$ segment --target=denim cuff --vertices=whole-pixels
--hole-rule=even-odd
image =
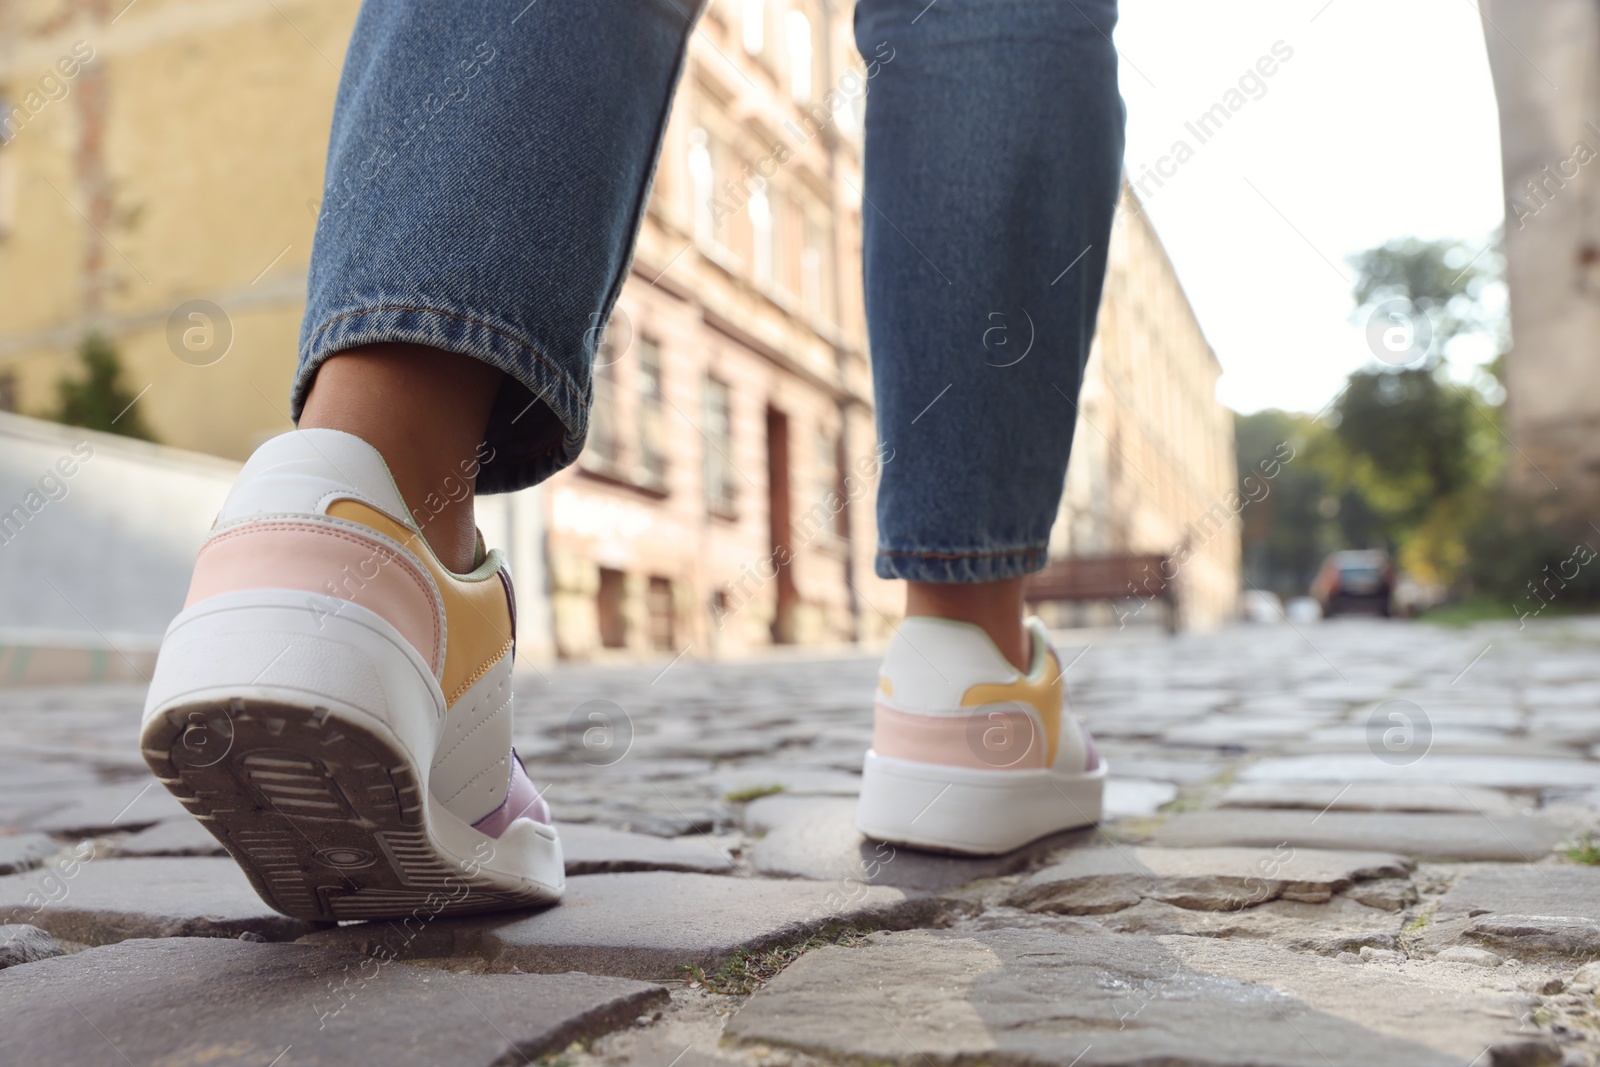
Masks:
[[[1004,550],[953,551],[898,551],[880,547],[875,555],[875,572],[879,578],[936,583],[976,583],[1018,578],[1042,569],[1048,561],[1047,545],[1036,545]]]
[[[568,375],[534,345],[516,336],[510,328],[492,323],[487,316],[470,316],[453,310],[419,307],[414,300],[407,306],[382,305],[330,314],[308,326],[291,392],[291,415],[297,422],[318,367],[330,356],[355,347],[377,343],[415,343],[474,357],[507,373],[508,379],[496,400],[485,439],[490,450],[479,471],[477,490],[482,493],[508,492],[535,484],[575,462],[587,435],[588,400]],[[554,430],[547,412],[559,420],[559,431]]]

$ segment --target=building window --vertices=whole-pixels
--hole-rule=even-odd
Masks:
[[[626,620],[624,605],[626,589],[626,575],[622,571],[601,567],[599,571],[599,585],[596,602],[599,634],[602,648],[622,648],[626,646]]]
[[[604,473],[613,473],[620,468],[622,460],[622,444],[619,428],[621,417],[617,384],[617,356],[606,343],[597,350],[594,366],[594,394],[587,445],[581,456],[582,465],[586,468]]]
[[[665,404],[660,346],[655,340],[619,329],[608,330],[594,357],[594,402],[591,410],[589,438],[578,465],[593,474],[657,493],[666,493],[667,447],[664,410]]]
[[[728,385],[714,378],[708,378],[706,382],[704,428],[707,445],[705,452],[705,482],[708,510],[714,514],[730,518],[735,514],[736,498],[735,472],[731,459],[733,447],[731,391]]]
[[[776,198],[772,201],[774,278],[784,292],[791,294],[799,294],[803,238],[800,234],[802,210],[799,203],[785,198]]]
[[[649,580],[647,595],[647,615],[652,649],[664,651],[675,649],[675,634],[674,630],[675,614],[671,579],[653,575]]]
[[[802,254],[801,263],[801,295],[804,308],[812,314],[820,317],[822,312],[821,265],[820,251],[810,244],[811,235],[808,231],[808,244]]]
[[[638,411],[637,415],[639,480],[644,484],[657,489],[665,489],[667,461],[661,353],[658,342],[648,338],[640,338],[637,374]]]
[[[753,253],[754,275],[758,284],[771,284],[774,279],[774,222],[771,202],[765,188],[758,188],[751,195],[747,207],[753,232]]]
[[[693,209],[695,240],[703,245],[712,243],[715,228],[712,207],[714,183],[714,170],[706,130],[696,128],[689,133],[688,169],[690,174],[694,200]]]
[[[741,22],[742,26],[742,40],[745,51],[752,56],[759,56],[764,51],[766,30],[765,25],[765,10],[767,0],[742,0]]]
[[[801,104],[809,103],[812,97],[813,43],[811,24],[807,16],[800,11],[790,10],[785,17],[785,36],[788,54],[791,96],[794,101]]]

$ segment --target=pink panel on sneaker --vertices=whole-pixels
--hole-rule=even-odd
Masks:
[[[509,826],[519,818],[527,818],[548,826],[551,822],[551,815],[547,803],[528,777],[520,759],[513,750],[511,764],[511,775],[506,801],[498,808],[472,825],[487,836],[499,838]]]
[[[323,523],[283,520],[265,520],[243,524],[211,538],[199,552],[185,607],[220,594],[251,589],[291,589],[313,594],[312,606],[329,615],[336,615],[343,600],[373,611],[396,628],[437,674],[440,665],[442,627],[432,581],[408,558],[387,545],[352,531]]]
[[[973,709],[972,713],[940,716],[902,712],[878,703],[875,709],[872,749],[880,756],[931,764],[989,770],[1040,769],[1045,766],[1045,740],[1034,717],[1017,708]]]
[[[1082,731],[1086,752],[1086,757],[1084,771],[1091,774],[1100,767],[1101,761],[1095,741],[1086,728]]]

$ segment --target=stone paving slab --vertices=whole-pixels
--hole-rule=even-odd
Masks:
[[[67,765],[36,760],[16,752],[9,743],[6,747],[6,758],[0,760],[0,826],[9,827],[19,825],[75,801],[86,777],[93,783],[92,771],[76,763]]]
[[[300,939],[304,943],[401,958],[480,957],[494,970],[552,974],[570,970],[642,979],[683,979],[689,966],[714,971],[737,953],[791,943],[830,929],[896,929],[942,921],[947,912],[938,900],[879,886],[657,871],[569,877],[563,902],[549,909],[476,918],[436,919],[426,925],[382,923],[356,924],[320,930]]]
[[[26,828],[47,833],[78,836],[91,836],[119,830],[136,830],[165,820],[191,817],[178,800],[148,774],[143,780],[133,779],[110,784],[90,785],[76,791],[72,803],[35,816],[24,823]]]
[[[1151,843],[1172,847],[1248,846],[1269,847],[1281,844],[1296,848],[1377,849],[1415,857],[1467,860],[1537,861],[1549,855],[1552,848],[1569,836],[1560,824],[1539,816],[1431,813],[1330,811],[1316,816],[1305,810],[1287,811],[1242,809],[1178,813],[1150,834]]]
[[[589,975],[475,975],[358,958],[303,945],[263,945],[213,939],[132,940],[0,972],[0,1024],[8,1061],[43,1067],[124,1067],[128,1064],[239,1064],[344,1067],[351,1064],[488,1066],[526,1062],[635,1021],[668,1000],[661,986]]]
[[[0,970],[61,955],[64,951],[50,934],[33,926],[24,924],[0,924]]]
[[[37,870],[0,878],[0,888],[34,887],[16,920],[60,926],[63,949],[153,932],[289,938],[349,961],[376,950],[458,976],[575,969],[667,979],[701,966],[710,981],[676,988],[661,1017],[559,1054],[572,1066],[815,1067],[814,1062],[751,1038],[721,1044],[724,1019],[754,1011],[742,991],[811,935],[847,926],[937,927],[935,938],[1029,938],[1031,947],[979,946],[1002,963],[944,982],[955,1008],[922,986],[935,1010],[895,1022],[928,1056],[915,1067],[1032,1061],[1090,1062],[1263,1063],[1420,1063],[1444,1049],[1458,1065],[1556,1064],[1549,1038],[1563,1041],[1567,1067],[1600,1062],[1593,996],[1600,972],[1600,927],[1587,872],[1550,849],[1600,827],[1600,619],[1455,632],[1417,624],[1355,620],[1182,636],[1109,632],[1074,636],[1071,699],[1101,733],[1112,772],[1104,827],[986,862],[867,845],[851,829],[875,658],[777,657],[739,664],[561,666],[524,677],[516,733],[562,824],[575,873],[566,905],[497,916],[309,928],[266,912],[226,858],[128,855],[214,850],[217,845],[150,780],[137,755],[138,691],[87,689],[0,699],[0,826],[25,830],[47,818],[56,851]],[[1435,745],[1407,767],[1384,764],[1366,746],[1368,713],[1389,699],[1410,699],[1428,712]],[[1075,916],[1009,906],[1004,900],[1051,862],[1070,871],[1041,879],[1073,906],[1135,874],[1158,887],[1113,911]],[[569,727],[573,711],[598,698],[627,711],[635,735],[628,756],[611,766],[589,766]],[[877,1045],[851,1042],[868,1026],[893,1039],[884,1017],[863,1005],[800,1022],[834,1062],[872,1063]],[[1001,1001],[965,997],[975,980],[1009,982],[1012,1028],[978,1017],[998,1048],[977,1054],[923,1038]],[[1418,870],[1356,880],[1350,866],[1295,872],[1317,850],[1431,857]],[[1199,868],[1101,869],[1113,852],[1211,854]],[[849,973],[865,989],[895,995],[898,971],[877,969],[868,942]],[[404,1033],[422,1001],[371,1002],[367,983],[344,1014],[370,1002],[374,1027],[398,1011]],[[1272,1005],[1309,1034],[1338,1033],[1325,1061],[1302,1045]],[[252,1046],[247,1057],[210,1049],[210,1063],[272,1063]],[[1235,849],[1263,862],[1231,868],[1213,861]],[[1069,941],[1085,954],[1062,965],[1056,945]],[[1139,1007],[1159,987],[1167,1016]],[[172,1052],[185,1036],[161,1014],[167,1037]],[[25,975],[62,960],[12,966]],[[1145,979],[1138,967],[1174,961]],[[134,1063],[177,1067],[160,1055]],[[140,972],[162,981],[165,962]]]
[[[1527,807],[1516,803],[1503,793],[1480,787],[1430,783],[1248,781],[1231,785],[1216,801],[1216,807],[1228,808],[1306,809],[1310,810],[1475,813],[1511,814]]]
[[[1434,723],[1426,759],[1482,759],[1571,760],[1579,755],[1570,745],[1516,736],[1488,730],[1458,729]],[[1278,753],[1286,759],[1307,754],[1331,756],[1370,753],[1369,741],[1364,724],[1342,724],[1336,728],[1317,732],[1303,741],[1286,741],[1278,747]]]
[[[1554,741],[1586,745],[1600,743],[1600,716],[1594,708],[1581,708],[1545,711],[1533,713],[1527,725],[1530,733]]]
[[[569,879],[567,895],[560,906],[520,919],[483,920],[471,942],[494,968],[546,973],[574,970],[636,978],[683,978],[689,965],[714,971],[740,950],[753,951],[802,939],[830,927],[900,928],[935,921],[944,910],[932,899],[913,897],[889,887],[712,876],[673,872],[592,875]]]
[[[597,765],[581,761],[535,764],[530,760],[529,773],[538,782],[578,782],[588,784],[600,783],[609,788],[628,786],[649,790],[650,786],[642,783],[670,781],[677,779],[702,779],[714,773],[715,765],[711,760],[688,758],[652,758],[631,753],[612,764]],[[559,804],[562,790],[556,788],[549,797],[552,805]]]
[[[924,931],[873,935],[859,948],[821,948],[800,958],[728,1021],[727,1034],[737,1041],[794,1047],[820,1055],[894,1064],[967,1062],[1099,1066],[1163,1063],[1197,1065],[1278,1064],[1287,1067],[1370,1067],[1374,1064],[1462,1066],[1496,1042],[1517,1039],[1504,1020],[1484,1014],[1495,997],[1442,994],[1419,982],[1355,971],[1325,958],[1209,939],[1066,935],[1042,930],[1001,929],[974,932]]]
[[[1227,763],[1210,759],[1190,759],[1151,755],[1146,753],[1134,754],[1119,753],[1110,746],[1102,746],[1102,753],[1106,758],[1110,773],[1120,777],[1172,782],[1184,785],[1201,783],[1212,779],[1226,768]],[[1171,753],[1182,754],[1183,749],[1169,749]]]
[[[1171,730],[1179,726],[1200,721],[1198,717],[1186,715],[1177,717],[1165,715],[1151,716],[1128,712],[1124,709],[1113,709],[1107,711],[1085,715],[1085,720],[1092,734],[1101,742],[1122,742],[1162,738]]]
[[[1024,881],[1006,899],[1008,905],[1069,915],[1116,912],[1147,899],[1194,910],[1233,911],[1281,898],[1320,904],[1358,883],[1379,879],[1405,879],[1410,867],[1402,856],[1371,852],[1344,852],[1299,848],[1188,848],[1125,847],[1078,849]]]
[[[220,842],[195,819],[186,815],[182,817],[163,821],[131,835],[114,846],[114,855],[120,858],[222,856],[227,854]]]
[[[1539,1000],[1512,982],[1487,976],[1479,965],[1388,958],[1377,952],[1357,967],[1347,959],[1286,951],[1259,943],[1168,937],[1159,941],[1189,968],[1211,976],[1267,985],[1319,1012],[1389,1038],[1426,1046],[1463,1067],[1518,1067],[1562,1064],[1562,1050],[1556,1041],[1533,1025],[1529,1013]],[[1319,1044],[1319,1050],[1335,1062],[1358,1062],[1349,1051]],[[1373,1064],[1430,1062],[1419,1055],[1417,1060],[1374,1058]]]
[[[1431,695],[1411,696],[1402,692],[1394,695],[1402,699],[1409,699],[1425,708],[1435,726],[1475,728],[1505,732],[1518,730],[1526,724],[1526,716],[1512,705],[1516,702],[1510,697],[1501,702],[1463,704],[1451,701],[1448,695]],[[1367,702],[1365,708],[1357,713],[1357,718],[1363,718],[1377,702]],[[1531,731],[1532,736],[1548,741],[1552,738],[1537,731]]]
[[[592,824],[565,823],[559,826],[568,875],[645,870],[680,870],[722,873],[732,869],[732,858],[697,835],[679,839],[666,839],[653,835],[626,832]],[[135,833],[115,846],[116,857],[159,857],[222,856],[227,853],[220,843],[195,819],[186,817],[165,821]],[[4,855],[4,839],[0,839],[0,856]],[[52,843],[52,852],[60,848]]]
[[[1533,758],[1428,754],[1411,764],[1395,766],[1375,758],[1369,753],[1335,753],[1324,755],[1299,755],[1264,759],[1243,769],[1238,780],[1246,782],[1285,781],[1334,781],[1341,782],[1384,781],[1408,783],[1450,783],[1512,789],[1600,787],[1600,763],[1576,758]]]
[[[556,814],[557,826],[592,824],[605,825],[623,832],[670,838],[716,833],[730,823],[731,817],[726,811],[708,807],[689,810],[680,804],[668,809],[666,814],[643,807],[629,807],[598,800],[588,805],[564,804]]]
[[[773,763],[742,765],[734,770],[718,774],[714,779],[715,787],[723,796],[778,786],[785,795],[809,795],[858,796],[861,785],[861,774],[828,769]]]
[[[652,835],[626,832],[592,824],[558,824],[568,875],[654,870],[695,871],[706,873],[724,873],[732,870],[733,862],[729,855],[697,834],[681,838],[663,838]]]
[[[228,938],[248,934],[272,941],[293,939],[317,928],[318,924],[282,916],[262,902],[236,864],[227,858],[91,858],[0,878],[0,920],[30,923],[64,939],[95,945],[133,938],[192,936]]]
[[[1056,850],[1089,841],[1094,831],[1075,831],[1046,838],[1004,855],[988,857],[967,857],[920,852],[866,839],[854,828],[855,800],[847,798],[778,796],[753,801],[746,810],[744,825],[748,832],[762,835],[749,850],[749,857],[757,872],[778,877],[850,881],[864,884],[894,886],[935,893],[1024,869]]]
[[[30,870],[37,867],[61,850],[61,845],[49,836],[37,833],[25,833],[9,836],[0,836],[0,876]]]
[[[1535,867],[1515,866],[1481,866],[1472,868],[1450,887],[1440,900],[1437,914],[1444,916],[1455,914],[1475,915],[1488,913],[1580,916],[1600,921],[1600,867],[1544,865]]]
[[[1492,949],[1503,956],[1520,960],[1563,958],[1591,960],[1600,955],[1600,922],[1586,917],[1542,915],[1489,915],[1469,921],[1461,933],[1462,938]]]
[[[1524,959],[1576,958],[1585,960],[1600,957],[1600,868],[1557,865],[1481,867],[1466,872],[1440,899],[1434,921],[1425,932],[1430,946],[1437,948],[1459,943],[1490,949],[1503,956]]]
[[[1341,952],[1357,952],[1364,947],[1397,950],[1406,916],[1398,912],[1375,908],[1356,901],[1347,893],[1323,903],[1308,903],[1280,898],[1237,911],[1199,911],[1146,899],[1129,908],[1091,917],[1096,926],[1107,932],[1156,936],[1180,935],[1265,942],[1287,950],[1333,956]]]
[[[1103,804],[1104,815],[1107,820],[1153,815],[1177,797],[1178,789],[1174,783],[1134,778],[1111,777],[1106,780]]]
[[[1313,722],[1300,719],[1285,719],[1281,717],[1235,717],[1229,716],[1176,726],[1164,731],[1159,735],[1162,741],[1168,744],[1202,747],[1233,748],[1260,748],[1305,737],[1314,726]]]

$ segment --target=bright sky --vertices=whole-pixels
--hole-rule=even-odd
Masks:
[[[1149,183],[1148,210],[1224,370],[1219,399],[1241,413],[1271,407],[1315,412],[1336,394],[1348,372],[1372,360],[1361,329],[1351,324],[1348,254],[1403,236],[1460,238],[1480,249],[1503,216],[1497,116],[1479,17],[1472,0],[1124,0],[1116,42],[1122,55],[1121,86],[1129,110],[1127,168],[1133,182],[1183,138],[1195,152],[1160,189]],[[1294,51],[1265,82],[1266,94],[1250,100],[1204,145],[1184,127],[1214,105],[1280,40]]]

